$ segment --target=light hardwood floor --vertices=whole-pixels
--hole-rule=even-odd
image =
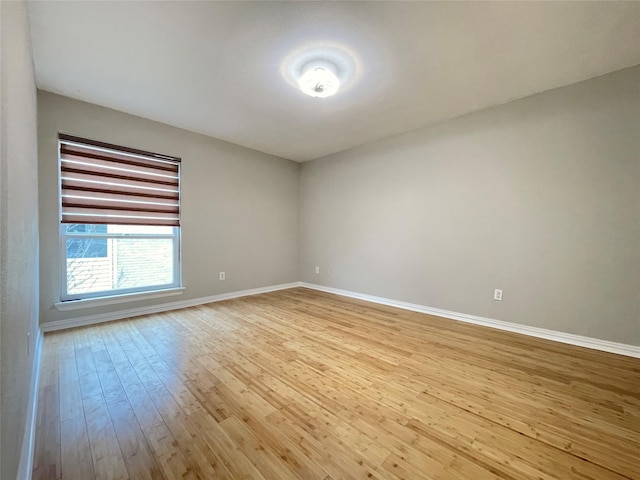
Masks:
[[[547,479],[572,480],[640,479],[640,360],[541,340],[299,288],[45,335],[37,421],[34,479],[298,479]]]

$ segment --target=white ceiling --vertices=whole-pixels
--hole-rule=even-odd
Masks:
[[[487,107],[640,63],[640,2],[487,2],[33,2],[29,6],[38,88],[155,120],[296,161],[310,160]],[[320,54],[337,62],[343,84],[337,95],[324,99],[308,97],[298,90],[294,78],[302,63]]]

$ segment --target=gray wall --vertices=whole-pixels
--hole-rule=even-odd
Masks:
[[[41,323],[143,306],[197,298],[241,290],[297,281],[299,252],[299,164],[173,127],[46,92],[38,92],[38,136],[39,140],[41,284]],[[60,261],[58,251],[58,180],[57,135],[59,131],[98,140],[182,158],[182,239],[183,279],[186,290],[182,296],[65,312],[58,312],[53,304],[59,300],[60,290],[59,277]],[[218,281],[218,271],[226,271],[226,281]]]
[[[304,164],[301,177],[301,276],[303,281],[455,311],[640,346],[640,66],[458,118],[444,123]],[[492,298],[494,288],[504,289],[504,301],[495,303]],[[316,264],[322,268],[320,275],[313,273]]]
[[[16,478],[21,457],[22,442],[28,419],[30,396],[35,378],[34,345],[38,330],[38,232],[36,118],[36,91],[26,7],[23,2],[0,2],[1,39],[0,90],[0,265],[0,296],[1,420],[0,477],[7,480]],[[27,332],[31,332],[30,348],[31,356],[27,354]]]

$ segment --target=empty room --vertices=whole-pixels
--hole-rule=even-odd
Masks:
[[[640,2],[1,1],[0,6],[0,396],[0,479],[5,480],[176,480],[180,479],[325,480],[640,480]]]

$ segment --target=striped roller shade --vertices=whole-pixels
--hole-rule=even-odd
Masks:
[[[61,222],[77,224],[111,224],[173,226],[180,226],[180,159],[84,139],[64,134],[59,134],[61,193]]]

